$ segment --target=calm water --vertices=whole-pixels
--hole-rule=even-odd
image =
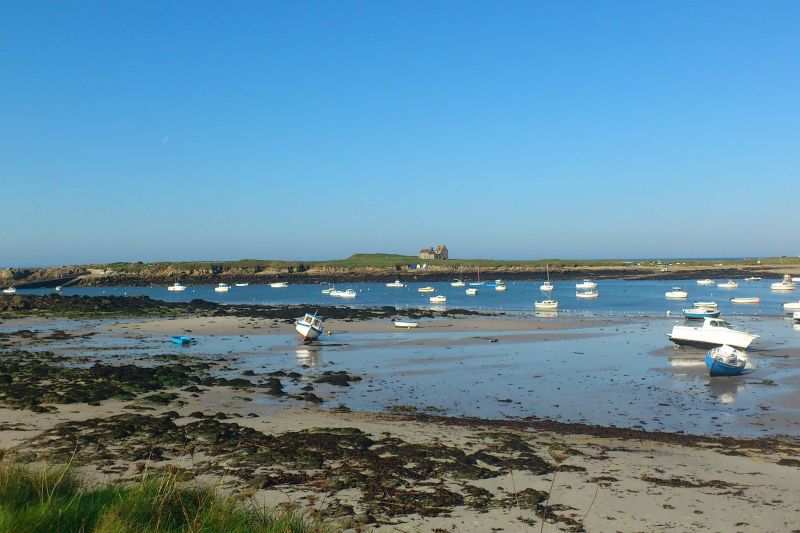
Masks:
[[[447,307],[480,310],[523,311],[532,310],[534,300],[544,299],[539,289],[541,282],[508,282],[506,292],[495,291],[493,287],[480,287],[478,296],[466,296],[464,288],[452,288],[448,282],[437,283],[413,283],[404,288],[388,288],[382,283],[358,283],[337,285],[338,289],[352,288],[358,291],[357,298],[348,300],[327,296],[320,292],[329,285],[292,285],[283,289],[274,289],[266,285],[250,285],[246,287],[232,287],[228,293],[215,293],[211,285],[190,286],[184,292],[170,292],[164,287],[148,287],[66,288],[62,293],[66,295],[143,295],[167,301],[189,301],[196,298],[223,303],[278,304],[327,304],[357,306],[376,306],[389,305],[401,308],[430,307],[429,297],[435,294],[447,295]],[[575,282],[555,282],[554,299],[558,300],[560,312],[651,314],[678,313],[694,301],[717,300],[723,315],[782,315],[784,302],[800,300],[800,291],[778,292],[770,290],[771,280],[748,282],[739,280],[740,288],[733,289],[699,286],[692,280],[673,281],[655,280],[638,281],[602,280],[598,282],[599,298],[591,300],[575,298]],[[665,300],[664,293],[674,286],[680,286],[689,292],[689,299],[680,301]],[[732,304],[727,300],[739,296],[761,296],[761,304]],[[45,289],[19,290],[19,294],[43,294],[53,292]],[[436,293],[420,293],[416,289],[429,284],[436,288]]]

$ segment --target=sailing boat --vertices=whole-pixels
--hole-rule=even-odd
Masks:
[[[558,301],[551,299],[548,293],[553,290],[553,286],[550,281],[549,270],[549,265],[547,265],[547,280],[540,288],[543,294],[546,298],[542,301],[535,301],[534,306],[536,310],[556,311],[558,307]]]
[[[472,286],[483,286],[484,284],[485,283],[480,280],[480,267],[478,267],[477,274],[477,281],[475,282],[470,282],[469,285]]]

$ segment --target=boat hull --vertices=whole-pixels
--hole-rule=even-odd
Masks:
[[[296,323],[295,328],[298,334],[302,337],[304,341],[314,340],[318,338],[322,332],[320,328],[317,328],[309,324],[301,323]]]
[[[669,337],[674,344],[704,348],[719,346],[726,344],[736,348],[746,349],[759,337],[743,332],[728,330],[713,331],[689,326],[675,326]]]
[[[710,353],[706,353],[705,362],[710,374],[712,377],[717,376],[736,376],[741,375],[745,372],[746,364],[736,365],[730,365],[713,358]]]
[[[720,316],[720,310],[708,309],[703,310],[701,309],[683,309],[683,315],[688,319],[703,319],[707,317],[716,318]]]
[[[403,328],[410,329],[419,327],[417,322],[399,321],[394,321],[394,326],[398,328]]]
[[[535,309],[540,310],[550,311],[557,310],[558,306],[558,302],[543,301],[541,302],[534,302]]]

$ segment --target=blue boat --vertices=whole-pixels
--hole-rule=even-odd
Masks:
[[[748,364],[746,353],[727,345],[723,345],[707,351],[705,360],[707,367],[711,376],[737,376],[754,370],[753,366]]]
[[[184,336],[172,336],[170,339],[173,343],[181,345],[187,345],[195,342],[197,341],[193,338]]]
[[[703,319],[707,317],[712,318],[716,318],[720,316],[720,311],[717,309],[706,308],[700,307],[695,307],[697,308],[685,309],[682,310],[684,316],[688,319]]]

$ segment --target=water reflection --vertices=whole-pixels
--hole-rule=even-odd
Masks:
[[[693,357],[676,355],[669,358],[669,363],[671,367],[682,368],[698,367],[705,366],[705,361],[697,356]]]
[[[742,392],[746,389],[746,381],[735,377],[717,377],[715,378],[710,378],[706,385],[710,397],[717,399],[721,404],[726,405],[733,404],[737,393]]]
[[[558,312],[556,311],[535,311],[533,315],[537,318],[557,318],[558,316]]]
[[[447,306],[443,304],[432,304],[428,307],[431,311],[444,312],[447,310]]]
[[[796,323],[793,325],[793,329],[800,332],[800,323]]]
[[[306,345],[296,348],[295,354],[298,364],[310,367],[315,367],[319,365],[321,361],[321,357],[322,345]]]

